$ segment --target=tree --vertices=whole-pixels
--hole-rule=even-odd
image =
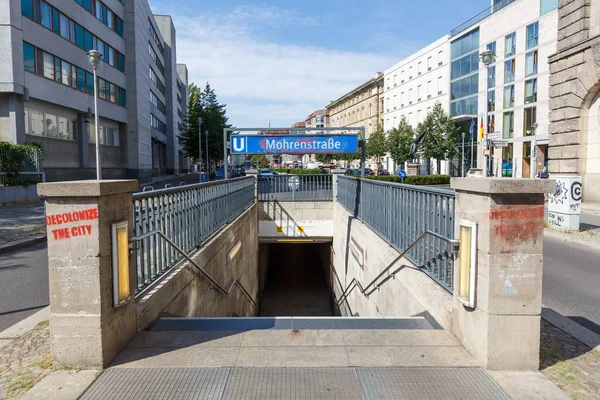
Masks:
[[[269,166],[269,162],[268,158],[264,155],[253,155],[251,159],[252,164],[258,168],[268,168]]]
[[[192,82],[188,88],[189,97],[188,100],[188,114],[184,122],[179,138],[186,156],[199,160],[199,140],[198,135],[199,131],[198,118],[202,118],[202,151],[206,152],[205,133],[208,129],[209,158],[214,161],[219,161],[223,159],[223,128],[230,128],[226,114],[226,105],[218,102],[217,96],[213,88],[207,83],[203,91]],[[206,154],[201,154],[205,158]]]
[[[437,173],[439,174],[441,170],[441,160],[445,160],[455,155],[458,132],[454,123],[443,109],[438,101],[434,106],[423,122],[418,124],[417,131],[417,135],[425,131],[427,132],[419,148],[427,161],[427,168],[429,174],[430,172],[430,159],[436,159]]]
[[[376,130],[370,136],[367,140],[367,153],[369,157],[375,157],[377,166],[379,170],[381,157],[385,156],[388,149],[386,136],[382,126],[378,125]]]
[[[405,162],[410,161],[409,157],[411,145],[414,139],[414,131],[412,127],[408,122],[405,116],[403,116],[398,127],[394,127],[389,133],[387,141],[387,147],[391,157],[397,165],[403,166]]]

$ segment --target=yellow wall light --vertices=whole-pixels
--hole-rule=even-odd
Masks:
[[[231,263],[231,262],[235,257],[237,255],[241,248],[242,244],[240,240],[238,240],[231,248],[228,252],[227,255],[227,264]]]
[[[113,306],[118,307],[127,303],[131,296],[130,264],[129,261],[129,234],[127,221],[123,221],[111,225],[112,235],[112,261],[113,283]]]
[[[459,262],[458,279],[458,300],[467,307],[471,308],[475,308],[476,304],[476,279],[477,271],[476,264],[477,242],[477,224],[471,221],[461,220],[459,233],[460,237]]]

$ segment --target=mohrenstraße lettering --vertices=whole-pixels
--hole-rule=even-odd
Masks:
[[[309,141],[291,141],[291,140],[276,138],[278,139],[266,139],[266,150],[302,150],[339,151],[342,147],[341,141],[333,138],[329,138],[324,141],[319,141],[315,140]]]

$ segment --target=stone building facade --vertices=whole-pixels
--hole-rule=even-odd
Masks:
[[[366,139],[376,130],[378,125],[383,126],[384,110],[384,74],[378,71],[372,79],[368,81],[334,101],[330,102],[327,108],[329,111],[331,127],[365,127]],[[368,160],[366,164],[370,168],[376,168],[374,160]]]
[[[550,57],[550,107],[549,148],[548,152],[549,170],[553,175],[582,175],[583,193],[583,202],[600,202],[600,46],[600,0],[559,0],[558,38],[557,53]]]

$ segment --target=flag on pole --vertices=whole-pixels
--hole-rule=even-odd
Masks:
[[[483,119],[481,120],[480,129],[480,135],[479,139],[482,140],[483,140],[484,136],[484,126]]]
[[[475,118],[472,118],[469,131],[470,135],[471,142],[474,138],[476,123],[474,119]]]

